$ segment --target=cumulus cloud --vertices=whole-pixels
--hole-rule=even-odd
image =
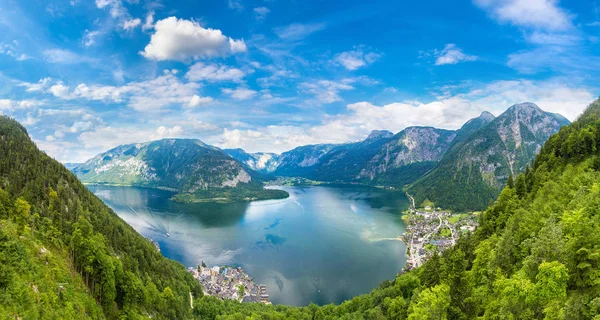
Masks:
[[[211,97],[201,97],[197,95],[194,95],[190,100],[187,106],[193,108],[209,104],[214,101],[213,100]]]
[[[475,4],[489,13],[494,18],[500,22],[509,23],[520,27],[535,28],[557,31],[567,29],[572,27],[571,19],[568,13],[558,6],[558,0],[474,0]]]
[[[239,81],[245,76],[245,72],[239,69],[223,65],[202,63],[203,62],[198,62],[190,67],[189,71],[185,75],[188,80],[193,81],[204,81],[204,80],[212,82],[223,81]]]
[[[380,58],[380,54],[373,52],[366,52],[366,47],[360,46],[354,50],[340,53],[335,56],[334,59],[336,62],[344,67],[348,70],[352,71],[371,64]]]
[[[128,106],[138,111],[158,111],[165,107],[175,105],[183,106],[189,105],[200,86],[199,84],[192,82],[185,83],[181,81],[174,75],[174,71],[166,71],[163,75],[149,80],[137,82],[131,82],[121,86],[112,86],[80,84],[72,88],[60,82],[50,87],[49,92],[59,98],[67,100],[78,99],[83,99],[95,101],[103,101],[112,103],[125,101]]]
[[[323,23],[316,23],[308,24],[294,23],[287,26],[275,28],[274,31],[281,39],[288,40],[299,40],[304,38],[315,32],[325,29],[326,25]]]
[[[458,48],[455,44],[447,44],[443,50],[439,51],[435,50],[434,55],[436,56],[435,65],[457,64],[457,63],[469,61],[473,61],[477,60],[477,57],[463,53],[462,49]]]
[[[314,126],[300,125],[278,125],[256,128],[226,130],[216,140],[219,146],[240,147],[252,152],[260,151],[283,152],[301,145],[321,143],[342,143],[364,139],[373,129],[386,129],[396,133],[409,126],[432,126],[448,129],[457,129],[469,119],[477,116],[485,110],[498,115],[514,104],[526,101],[534,102],[546,111],[558,113],[573,121],[596,96],[589,90],[572,85],[560,79],[555,79],[550,81],[534,81],[522,80],[493,82],[487,85],[471,87],[466,93],[455,93],[447,92],[430,102],[410,101],[396,102],[383,105],[377,105],[366,101],[348,104],[345,113],[324,118],[320,124]]]
[[[65,85],[61,82],[50,87],[50,92],[56,97],[64,99],[71,99],[72,96],[69,91],[69,87]]]
[[[155,60],[176,60],[183,61],[191,59],[208,58],[219,57],[246,51],[247,50],[244,40],[235,40],[230,37],[226,37],[219,29],[203,28],[198,22],[170,17],[159,21],[154,26],[155,32],[152,34],[150,42],[141,54],[148,59]]]
[[[149,128],[127,127],[119,127],[107,126],[98,128],[95,130],[82,133],[79,137],[79,141],[83,144],[84,148],[94,150],[97,152],[102,152],[123,144],[136,143],[167,138],[173,138],[180,137],[184,134],[184,129],[178,125],[170,127],[160,125],[155,129]]]
[[[18,100],[4,99],[0,99],[0,111],[12,111],[24,109],[29,109],[37,107],[43,104],[41,103],[43,102],[36,100]]]
[[[257,94],[257,91],[247,88],[243,87],[239,87],[235,89],[225,88],[221,90],[224,94],[230,95],[233,98],[237,100],[245,100],[249,99],[253,97]]]

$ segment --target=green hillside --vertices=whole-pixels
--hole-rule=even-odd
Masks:
[[[419,268],[385,282],[368,294],[355,297],[339,305],[296,307],[224,302],[211,297],[195,298],[193,311],[189,306],[189,290],[199,297],[200,290],[181,265],[161,257],[147,241],[137,234],[88,191],[62,166],[37,150],[22,127],[12,120],[2,118],[0,124],[0,169],[3,191],[0,195],[1,234],[0,309],[3,318],[35,317],[48,307],[60,318],[79,317],[142,317],[181,319],[481,319],[600,319],[600,121],[600,101],[596,101],[578,121],[562,129],[547,141],[530,169],[509,182],[493,205],[480,215],[480,226],[473,235],[463,236],[454,247],[434,257]],[[70,283],[62,293],[56,293],[52,288],[65,278]],[[48,250],[49,263],[37,252],[42,245]],[[26,272],[14,275],[24,265],[30,265]],[[33,293],[31,283],[38,284],[39,294]]]
[[[23,127],[15,121],[2,116],[0,120],[0,234],[0,304],[1,318],[84,318],[153,317],[157,319],[184,318],[191,316],[189,297],[190,291],[196,298],[202,295],[200,286],[179,263],[164,258],[151,244],[128,225],[81,184],[74,175],[59,163],[38,150]]]

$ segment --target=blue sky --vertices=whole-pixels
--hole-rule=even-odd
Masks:
[[[599,94],[598,75],[600,68],[600,1],[519,0],[425,1],[346,1],[232,0],[192,1],[98,0],[18,1],[0,0],[0,112],[21,120],[38,146],[62,162],[80,162],[119,144],[139,142],[168,137],[197,138],[223,148],[241,147],[249,151],[281,152],[303,144],[348,142],[363,139],[372,129],[385,129],[397,132],[412,124],[454,129],[486,110],[497,115],[516,102],[531,101],[548,111],[560,113],[572,120]]]

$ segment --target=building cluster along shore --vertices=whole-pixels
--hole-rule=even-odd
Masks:
[[[213,296],[226,300],[236,300],[242,302],[250,302],[270,304],[266,285],[262,284],[257,285],[249,275],[245,273],[241,267],[216,266],[210,267],[199,266],[195,268],[191,267],[187,270],[199,281],[203,288],[204,294]]]
[[[407,271],[420,266],[432,256],[436,252],[440,253],[445,250],[455,245],[461,233],[472,232],[478,227],[477,217],[477,213],[468,213],[456,214],[437,208],[428,205],[418,209],[414,207],[414,199],[408,195],[411,204],[409,209],[403,217],[407,224],[406,231],[401,237],[407,248],[406,253],[407,261],[403,271]]]

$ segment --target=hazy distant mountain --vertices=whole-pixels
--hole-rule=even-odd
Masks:
[[[325,181],[356,181],[359,173],[364,167],[368,160],[380,150],[382,146],[392,138],[394,134],[388,131],[377,130],[371,132],[369,136],[363,141],[338,145],[333,148],[323,155],[315,165],[309,177],[316,180]]]
[[[78,166],[82,164],[80,163],[63,163],[63,164],[68,170],[72,170]]]
[[[496,198],[510,175],[515,175],[522,172],[539,151],[544,142],[561,127],[570,124],[568,120],[560,115],[545,112],[533,103],[521,103],[513,106],[479,130],[473,129],[473,134],[456,142],[435,168],[408,188],[408,192],[415,197],[415,201],[419,203],[427,199],[433,201],[437,206],[457,210],[475,210],[484,208]],[[487,119],[481,119],[486,121],[493,118],[482,114]],[[465,126],[472,125],[468,122]]]
[[[258,175],[221,150],[194,139],[166,139],[144,143],[123,145],[100,154],[77,167],[74,172],[83,183],[142,186],[167,189],[191,196],[182,200],[191,201],[209,198],[223,198],[223,200],[239,200],[245,198],[263,198],[264,194],[258,194],[263,191],[261,182],[257,181]],[[247,189],[253,189],[253,194],[247,193]],[[220,194],[219,191],[227,191],[227,194]],[[194,199],[193,194],[199,199]]]
[[[223,151],[231,156],[238,161],[246,165],[251,169],[260,172],[267,173],[271,173],[276,170],[279,164],[279,160],[280,156],[274,153],[265,153],[261,152],[255,153],[248,153],[239,147],[235,149],[224,149]]]
[[[321,144],[317,145],[311,145],[301,146],[281,154],[279,158],[279,164],[274,173],[275,175],[286,176],[310,176],[314,170],[314,166],[318,164],[322,157],[338,145],[332,144]]]

